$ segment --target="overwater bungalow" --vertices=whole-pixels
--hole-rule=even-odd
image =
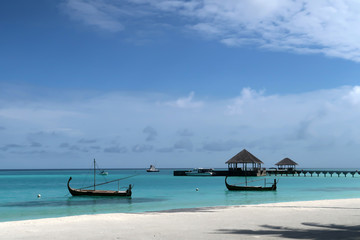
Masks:
[[[226,162],[228,166],[228,170],[211,170],[211,176],[266,176],[266,170],[262,168],[262,164],[265,164],[261,160],[256,157],[245,149],[238,153]],[[189,176],[188,170],[174,170],[174,176]]]
[[[261,165],[264,164],[261,160],[256,157],[245,149],[242,150],[242,151],[237,154],[227,161],[229,173],[232,172],[245,172],[243,173],[249,176],[261,176],[266,174],[266,171],[261,168]]]
[[[294,171],[296,167],[297,163],[289,158],[284,158],[284,159],[275,164],[278,168],[280,170]]]

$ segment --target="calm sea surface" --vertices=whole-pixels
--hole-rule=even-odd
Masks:
[[[68,178],[72,176],[71,186],[75,188],[91,185],[93,178],[91,170],[50,170],[0,171],[0,221],[8,221],[78,215],[87,214],[139,212],[213,206],[221,206],[253,204],[279,202],[313,200],[351,198],[360,198],[360,175],[356,173],[355,178],[348,174],[347,177],[334,175],[306,177],[290,176],[279,176],[278,190],[274,192],[231,192],[226,189],[224,182],[224,177],[203,177],[173,176],[173,170],[161,168],[159,173],[148,173],[143,169],[125,170],[108,170],[109,176],[97,176],[97,183],[130,176],[134,177],[122,180],[119,185],[125,187],[130,184],[134,185],[132,198],[100,197],[72,197],[68,192],[66,185]],[[97,187],[101,189],[118,189],[118,184],[116,183]],[[233,177],[228,181],[233,184],[245,181],[240,177]],[[268,176],[266,181],[271,182],[276,176]],[[262,185],[262,181],[255,185]],[[36,197],[41,193],[41,198]]]

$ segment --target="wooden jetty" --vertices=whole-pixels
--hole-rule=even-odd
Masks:
[[[211,172],[214,173],[210,176],[266,176],[266,170],[262,169],[258,169],[244,170],[239,169],[233,170],[234,169],[224,170],[215,170],[215,169]],[[175,170],[173,173],[174,176],[187,176],[186,173],[190,170]]]
[[[329,176],[332,177],[333,175],[338,177],[342,176],[347,177],[349,174],[353,177],[360,174],[359,170],[341,169],[325,169],[327,168],[319,169],[296,169],[297,163],[291,159],[287,157],[283,159],[275,164],[277,167],[266,169],[262,167],[263,162],[245,149],[244,149],[238,153],[227,161],[225,162],[228,166],[228,169],[219,170],[215,170],[211,169],[211,176],[269,176],[273,175],[278,176],[301,176],[305,177],[310,176],[310,177],[315,176],[319,177],[321,176],[325,177]],[[187,176],[186,172],[191,170],[175,170],[173,174],[176,176]]]
[[[353,178],[356,174],[360,175],[360,172],[357,170],[354,171],[350,170],[339,170],[319,169],[300,169],[302,170],[294,169],[267,169],[266,171],[266,175],[271,176],[271,175],[280,176],[301,176],[305,177],[308,176],[312,177],[314,175],[318,177],[321,175],[322,176],[326,177],[327,175],[331,177],[334,175],[339,177],[342,176],[347,177],[347,175],[351,175]]]
[[[213,170],[212,176],[290,176],[307,177],[311,177],[315,176],[319,177],[321,176],[325,177],[329,176],[331,177],[335,176],[340,177],[345,177],[350,176],[355,177],[356,175],[360,175],[360,172],[357,170],[353,171],[349,170],[334,170],[322,169],[324,170],[318,169],[303,169],[299,170],[295,169],[266,169],[250,170],[244,171],[239,169],[237,170]],[[174,176],[187,176],[185,173],[190,170],[175,170],[173,173]]]

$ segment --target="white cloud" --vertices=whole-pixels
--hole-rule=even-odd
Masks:
[[[360,2],[352,0],[339,1],[335,0],[300,0],[296,1],[288,0],[245,0],[241,1],[235,0],[225,0],[221,1],[215,0],[130,0],[120,3],[114,0],[68,0],[65,9],[70,15],[88,24],[113,32],[120,31],[124,28],[124,23],[133,18],[140,19],[144,16],[155,16],[162,13],[171,13],[172,17],[176,16],[183,21],[183,27],[187,27],[230,46],[241,46],[245,44],[251,44],[259,47],[277,51],[290,51],[303,54],[318,53],[333,57],[337,57],[360,62],[360,32],[358,27],[360,20]],[[163,18],[154,19],[152,21],[163,21],[167,24],[172,24]]]
[[[96,143],[97,140],[95,139],[81,139],[77,142],[83,144],[92,144]]]
[[[223,141],[219,140],[221,141],[209,142],[207,142],[203,144],[203,149],[207,151],[228,151],[233,149],[238,150],[242,148],[244,148],[244,143],[236,140],[231,140]]]
[[[152,151],[153,147],[153,146],[145,144],[135,144],[137,145],[133,146],[132,151],[135,152],[140,153],[145,152]]]
[[[203,102],[199,101],[193,101],[194,96],[194,92],[191,92],[188,97],[183,98],[179,98],[175,101],[171,101],[166,103],[167,105],[176,107],[181,108],[199,108],[203,106]]]
[[[344,95],[344,99],[349,101],[351,103],[355,105],[360,103],[360,86],[355,86],[355,88],[354,86],[350,92],[349,90],[349,92],[345,97]]]
[[[192,144],[191,140],[187,139],[182,139],[174,143],[174,149],[179,150],[183,150],[192,151],[193,149],[193,142]]]
[[[118,19],[122,13],[119,8],[118,8],[112,4],[105,1],[93,0],[68,0],[65,4],[66,10],[71,16],[75,18],[80,20],[86,24],[98,27],[99,28],[113,32],[117,32],[124,29],[123,25]]]
[[[90,158],[106,159],[116,167],[143,167],[155,160],[164,167],[187,167],[200,159],[206,159],[209,165],[215,167],[224,167],[222,162],[246,147],[259,157],[266,156],[265,164],[273,159],[281,161],[285,154],[301,163],[303,167],[314,167],[314,160],[325,158],[327,166],[334,166],[340,153],[346,151],[348,155],[343,164],[350,167],[354,165],[358,151],[357,147],[360,142],[360,130],[357,126],[360,117],[359,100],[359,86],[347,86],[338,88],[291,95],[268,95],[263,91],[258,91],[245,87],[238,97],[219,99],[207,99],[196,101],[203,103],[194,111],[188,108],[170,107],[165,104],[157,104],[171,97],[160,94],[147,94],[131,95],[119,92],[105,94],[70,101],[39,99],[20,105],[12,100],[1,97],[0,124],[2,128],[0,142],[0,153],[9,165],[4,167],[12,168],[32,159],[32,167],[60,167],[65,154],[67,159],[79,159],[77,167],[86,166]],[[191,94],[179,105],[188,107],[195,103]],[[156,139],[150,145],[144,144],[147,136],[153,136],[156,132]],[[34,117],[30,122],[27,116],[36,110],[44,117]],[[34,150],[33,142],[36,142],[36,156],[23,154]],[[17,108],[16,114],[4,114],[4,110]],[[139,152],[146,152],[146,159],[139,159]],[[151,126],[151,131],[143,131],[145,126]],[[57,113],[75,113],[73,114],[52,114]],[[95,147],[89,145],[96,142]],[[76,164],[69,160],[68,164]]]
[[[177,133],[179,136],[186,137],[192,137],[194,134],[192,131],[186,128],[182,129],[181,129],[177,131]]]
[[[112,147],[108,147],[104,148],[104,152],[107,153],[125,153],[127,152],[127,148],[126,147],[114,146],[110,146]]]
[[[147,135],[146,140],[147,141],[151,141],[155,140],[155,139],[157,135],[157,131],[153,128],[149,126],[148,126],[143,129],[143,133]]]
[[[9,119],[26,121],[31,122],[36,122],[40,120],[41,119],[48,121],[55,121],[53,120],[58,119],[67,118],[76,115],[78,115],[78,113],[71,111],[65,111],[53,109],[39,109],[35,107],[30,109],[27,108],[23,106],[21,107],[14,107],[4,108],[0,109],[0,117],[8,118]]]
[[[243,113],[243,108],[250,104],[257,103],[263,103],[275,97],[272,96],[268,97],[263,96],[264,92],[262,91],[258,92],[249,88],[245,88],[241,90],[241,95],[232,100],[230,105],[227,106],[228,112],[230,115],[241,114]]]
[[[360,36],[357,25],[360,20],[360,3],[357,1],[285,1],[287,0],[273,1],[260,0],[256,1],[238,1],[234,0],[220,1],[205,0],[202,7],[195,9],[187,14],[195,17],[198,23],[194,23],[194,28],[208,35],[212,35],[224,43],[232,46],[252,43],[264,48],[279,50],[288,50],[301,53],[322,53],[329,56],[339,57],[356,61],[360,61],[360,44],[357,40]],[[199,24],[207,27],[198,28]]]

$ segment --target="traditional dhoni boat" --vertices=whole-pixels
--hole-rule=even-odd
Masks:
[[[226,186],[228,190],[233,191],[275,191],[277,188],[277,182],[275,178],[274,181],[270,187],[267,187],[266,180],[265,178],[264,182],[264,186],[248,186],[247,184],[248,182],[246,177],[245,180],[245,186],[243,185],[232,185],[228,184],[227,180],[228,176],[226,176],[225,181]]]
[[[72,177],[70,177],[67,183],[67,185],[68,189],[72,196],[108,196],[127,197],[131,197],[132,193],[132,185],[130,184],[126,190],[120,191],[119,185],[119,181],[124,179],[129,178],[129,177],[118,179],[113,180],[102,183],[96,184],[96,168],[95,170],[96,163],[94,158],[94,184],[90,186],[84,187],[79,189],[71,188],[70,186],[70,182],[72,179]],[[109,190],[100,190],[96,189],[97,186],[104,185],[112,182],[116,182],[117,180],[118,184],[118,189],[117,191]],[[89,188],[94,188],[92,189],[87,189]]]

